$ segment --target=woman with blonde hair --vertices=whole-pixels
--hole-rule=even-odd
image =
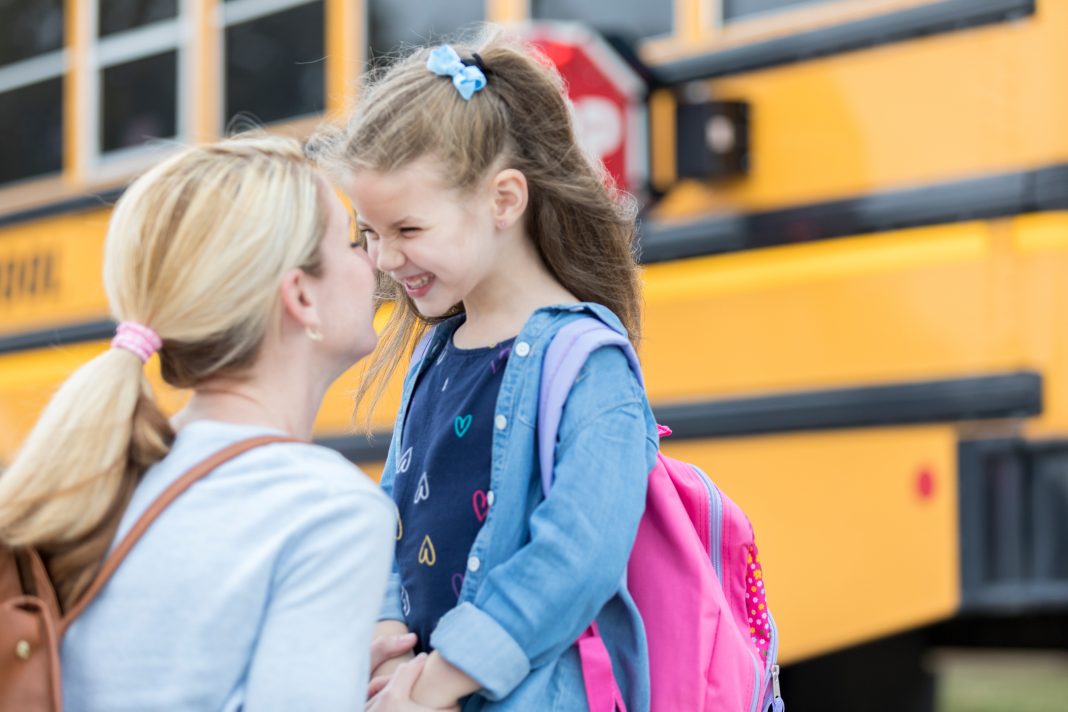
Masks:
[[[80,368],[56,393],[7,471],[0,478],[0,544],[10,548],[31,547],[40,554],[65,614],[77,609],[108,555],[161,493],[199,462],[251,437],[270,435],[289,438],[251,449],[216,468],[163,511],[66,631],[61,648],[63,694],[67,710],[358,709],[364,703],[372,629],[391,562],[393,506],[374,484],[336,452],[308,443],[322,398],[332,382],[377,344],[372,324],[375,274],[366,253],[351,243],[351,215],[293,140],[259,136],[182,150],[135,181],[117,203],[107,236],[104,277],[109,304],[119,327],[111,348]],[[187,406],[170,421],[162,414],[142,369],[155,351],[166,383],[193,392]]]

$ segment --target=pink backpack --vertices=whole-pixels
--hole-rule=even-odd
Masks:
[[[759,563],[752,526],[743,512],[697,467],[659,454],[649,478],[646,508],[628,564],[628,588],[642,616],[649,648],[652,712],[782,712],[784,706],[778,690],[777,631],[764,596],[763,573]],[[538,443],[543,488],[547,496],[552,483],[555,443],[564,403],[578,373],[591,353],[602,346],[617,346],[624,351],[637,378],[643,383],[638,360],[628,340],[594,318],[581,318],[564,326],[552,340],[543,362],[538,421]],[[626,712],[607,651],[594,622],[578,641],[590,712]],[[671,434],[669,428],[658,426],[661,437]]]

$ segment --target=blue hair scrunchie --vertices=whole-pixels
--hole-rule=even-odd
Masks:
[[[453,48],[448,45],[442,45],[431,51],[425,66],[437,76],[448,76],[452,78],[452,83],[465,101],[469,101],[474,94],[484,88],[486,84],[486,77],[479,67],[471,65],[465,65]]]

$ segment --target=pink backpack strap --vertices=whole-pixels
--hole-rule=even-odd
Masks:
[[[588,705],[590,712],[626,712],[626,707],[621,693],[614,676],[611,660],[602,638],[600,637],[596,621],[577,640]]]

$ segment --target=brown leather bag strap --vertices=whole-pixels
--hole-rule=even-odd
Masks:
[[[161,513],[191,486],[228,461],[254,448],[273,443],[306,441],[284,436],[259,436],[235,443],[214,454],[193,467],[167,488],[149,507],[137,521],[118,546],[105,561],[101,569],[86,592],[63,618],[60,624],[59,633],[60,639],[68,627],[88,605],[105,585],[134,546]]]

